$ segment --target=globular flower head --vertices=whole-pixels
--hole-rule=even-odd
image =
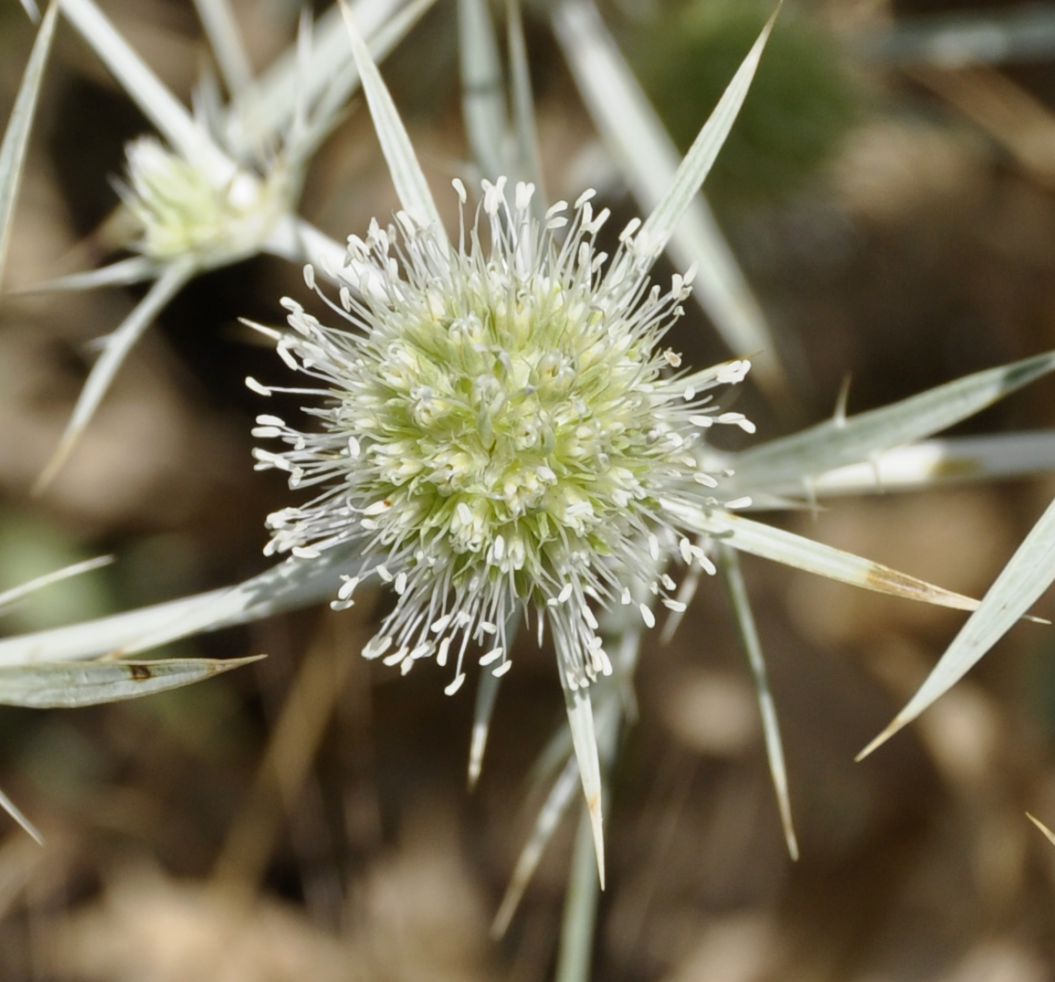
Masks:
[[[262,177],[246,169],[231,167],[231,172],[218,178],[165,147],[157,138],[145,135],[130,142],[126,148],[127,181],[118,188],[123,200],[140,227],[134,247],[148,257],[162,263],[189,256],[201,267],[209,268],[229,263],[257,252],[275,224],[290,206],[290,185],[279,168]]]
[[[536,219],[530,185],[517,184],[509,201],[503,181],[484,184],[483,200],[472,223],[465,220],[466,193],[457,181],[463,219],[456,248],[439,228],[423,227],[401,212],[390,229],[373,224],[366,239],[351,238],[339,304],[330,306],[349,323],[343,330],[326,327],[292,300],[285,300],[293,333],[279,336],[277,349],[290,366],[316,380],[320,404],[306,409],[319,426],[303,433],[274,416],[261,416],[254,434],[286,444],[280,452],[257,450],[258,467],[288,471],[291,487],[320,489],[313,501],[271,514],[269,551],[308,557],[352,543],[364,557],[345,578],[334,607],[348,606],[359,582],[371,576],[393,584],[397,603],[363,653],[409,670],[419,658],[455,659],[454,692],[465,678],[463,665],[470,643],[485,648],[479,662],[498,675],[510,668],[506,627],[521,612],[552,631],[566,682],[574,689],[612,670],[597,630],[596,609],[656,598],[676,610],[675,581],[641,556],[676,556],[687,564],[713,570],[704,552],[684,535],[678,509],[713,504],[718,480],[699,466],[699,436],[714,424],[752,425],[741,415],[716,409],[711,389],[743,379],[749,363],[738,360],[692,375],[680,370],[681,356],[661,344],[690,290],[690,278],[678,276],[664,293],[632,262],[636,221],[624,231],[611,265],[595,243],[608,212],[594,214],[588,191],[570,209],[563,201]],[[646,625],[655,623],[650,604],[639,604]]]

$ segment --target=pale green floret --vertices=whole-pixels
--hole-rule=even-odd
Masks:
[[[371,574],[393,584],[398,602],[364,653],[409,670],[417,659],[434,656],[441,665],[457,641],[455,690],[463,681],[462,661],[470,639],[490,647],[479,660],[498,674],[508,669],[505,626],[513,614],[532,612],[553,631],[566,682],[574,688],[611,671],[591,607],[623,603],[647,590],[673,610],[681,609],[671,576],[654,573],[661,558],[671,556],[699,569],[713,568],[702,550],[688,539],[672,509],[711,506],[717,481],[701,469],[696,445],[701,431],[722,422],[753,429],[741,414],[716,411],[709,389],[742,380],[748,366],[741,360],[686,377],[674,374],[681,357],[658,345],[689,294],[689,279],[678,276],[665,294],[641,270],[617,261],[635,248],[627,232],[612,267],[631,271],[618,276],[600,272],[607,258],[593,247],[606,213],[594,217],[587,194],[580,198],[561,242],[553,234],[569,223],[562,202],[540,224],[530,214],[531,186],[518,185],[511,205],[501,183],[484,185],[482,212],[454,250],[435,229],[422,228],[401,213],[393,229],[372,228],[366,240],[351,239],[339,311],[356,330],[340,332],[322,325],[293,301],[284,301],[294,333],[278,336],[278,350],[288,365],[319,380],[322,404],[306,410],[321,422],[321,432],[302,433],[275,416],[260,416],[256,435],[283,440],[283,452],[255,451],[259,467],[286,470],[292,487],[320,486],[322,493],[302,507],[283,509],[268,518],[273,535],[267,550],[308,558],[334,546],[356,543],[365,555],[355,574],[347,576],[334,607],[348,606],[358,582]],[[641,604],[641,618],[651,628],[653,612]],[[641,564],[642,549],[655,561]]]
[[[503,299],[487,309],[485,297],[451,297],[446,310],[420,312],[397,340],[385,340],[378,352],[373,384],[347,396],[344,410],[356,425],[360,439],[368,439],[375,472],[374,495],[400,511],[412,511],[422,538],[443,530],[454,554],[480,553],[501,539],[508,560],[494,564],[494,575],[512,567],[518,595],[527,600],[540,576],[551,579],[561,567],[560,557],[572,543],[607,552],[602,529],[633,501],[647,497],[647,476],[668,453],[668,443],[654,439],[650,389],[665,364],[594,312],[567,300],[562,288],[541,283],[511,305]]]
[[[140,227],[135,249],[160,263],[186,257],[193,258],[200,267],[208,268],[234,261],[258,251],[289,203],[288,183],[277,169],[264,178],[244,170],[236,170],[219,182],[161,144],[155,137],[145,136],[132,141],[126,149],[128,182],[118,190]]]

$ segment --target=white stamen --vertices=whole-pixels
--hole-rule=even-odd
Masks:
[[[445,687],[444,691],[447,696],[453,696],[463,686],[466,676],[467,675],[463,672],[458,674],[452,682]]]

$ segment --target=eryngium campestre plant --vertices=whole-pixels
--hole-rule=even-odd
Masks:
[[[255,435],[284,442],[284,450],[255,450],[259,468],[286,470],[291,488],[319,488],[311,502],[276,512],[267,520],[273,535],[266,551],[309,558],[336,547],[356,546],[362,557],[347,574],[333,607],[347,607],[358,584],[368,576],[392,583],[397,602],[363,652],[409,671],[417,659],[455,660],[449,694],[461,687],[469,643],[486,649],[478,661],[498,676],[510,668],[506,629],[515,615],[534,616],[540,641],[548,623],[567,687],[581,687],[612,670],[597,629],[596,607],[636,603],[646,626],[655,624],[649,598],[680,611],[674,579],[641,557],[677,557],[688,566],[714,570],[704,551],[689,538],[677,514],[717,503],[719,480],[701,468],[697,451],[701,434],[717,423],[754,427],[742,414],[717,409],[713,389],[741,381],[750,366],[741,359],[690,375],[663,340],[690,291],[691,276],[675,275],[668,291],[652,283],[635,253],[637,220],[625,229],[611,264],[595,243],[609,212],[594,213],[588,191],[570,208],[562,201],[534,218],[531,184],[517,184],[509,200],[505,180],[483,184],[483,201],[467,224],[465,188],[455,181],[463,219],[456,249],[441,228],[423,226],[401,211],[387,230],[373,223],[365,240],[351,237],[339,304],[329,304],[349,325],[340,329],[325,326],[293,300],[284,300],[293,333],[277,335],[279,352],[289,366],[317,380],[318,387],[293,390],[320,397],[307,411],[319,425],[305,433],[272,415],[260,416]]]

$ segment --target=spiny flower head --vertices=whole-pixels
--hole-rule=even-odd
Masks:
[[[258,251],[278,219],[287,210],[290,201],[289,184],[280,168],[272,170],[265,178],[240,167],[218,179],[164,146],[156,137],[144,136],[131,141],[126,148],[128,182],[119,186],[119,193],[140,227],[135,249],[160,262],[191,256],[203,269],[225,264]]]
[[[713,570],[705,554],[679,527],[678,508],[713,504],[717,480],[699,467],[699,435],[716,423],[754,429],[741,414],[716,410],[710,389],[743,379],[749,363],[738,360],[692,376],[680,371],[681,356],[660,344],[689,293],[691,277],[676,276],[666,293],[632,262],[637,221],[626,228],[611,266],[595,240],[609,213],[594,214],[588,191],[569,209],[562,201],[537,219],[532,212],[533,186],[518,183],[509,201],[504,180],[483,184],[483,201],[467,228],[465,189],[456,181],[463,216],[457,249],[438,228],[423,227],[401,212],[390,229],[373,224],[365,240],[351,237],[339,304],[329,304],[352,328],[333,330],[287,298],[291,334],[276,335],[279,353],[291,367],[317,380],[321,404],[305,410],[319,422],[316,432],[302,433],[275,416],[260,416],[255,435],[284,442],[281,452],[255,450],[259,468],[287,471],[291,487],[321,489],[311,502],[271,514],[269,551],[307,558],[352,542],[361,548],[363,559],[345,578],[333,607],[349,606],[358,583],[370,575],[393,584],[397,603],[363,653],[409,670],[421,658],[457,661],[451,693],[464,681],[463,663],[470,642],[487,648],[479,660],[497,675],[509,669],[506,626],[521,612],[551,626],[565,679],[574,688],[612,671],[597,631],[596,608],[651,595],[677,611],[674,579],[640,557],[678,556],[688,565]],[[639,612],[648,626],[655,624],[651,606],[641,603]],[[249,380],[264,395],[274,391]]]

